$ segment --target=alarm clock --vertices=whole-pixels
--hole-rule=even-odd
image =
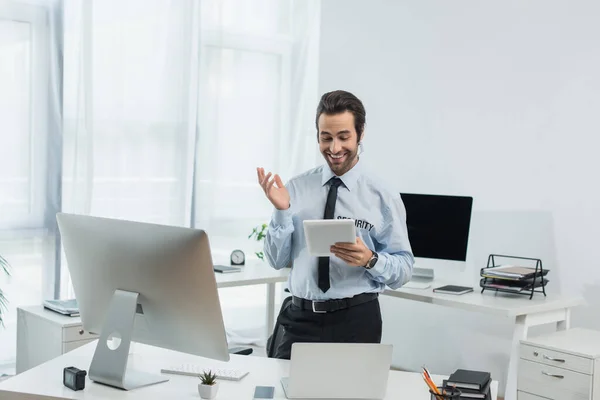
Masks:
[[[245,255],[243,251],[241,250],[234,250],[231,254],[230,261],[232,266],[233,265],[244,265],[245,263]]]

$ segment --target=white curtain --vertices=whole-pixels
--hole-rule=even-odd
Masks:
[[[0,366],[14,364],[16,339],[17,307],[41,303],[43,299],[54,298],[56,277],[55,264],[55,225],[52,217],[60,205],[59,196],[61,138],[62,100],[61,38],[62,12],[60,0],[0,0],[0,158],[2,165],[0,172],[0,254],[10,262],[12,277],[7,277],[0,272],[0,285],[8,301],[8,308],[3,312],[4,327],[0,326]]]
[[[248,2],[214,0],[202,2],[198,120],[199,134],[197,161],[195,224],[210,231],[216,247],[225,252],[221,255],[224,259],[230,250],[239,244],[239,239],[250,233],[253,226],[268,220],[272,207],[257,186],[256,167],[262,167],[280,174],[284,181],[316,164],[317,145],[314,115],[318,99],[317,87],[319,12],[318,2],[265,0],[260,2]],[[253,248],[248,245],[244,250]]]
[[[318,1],[235,1],[211,0],[202,2],[200,26],[198,121],[198,140],[196,164],[194,223],[209,232],[215,258],[226,263],[232,249],[241,248],[250,260],[258,260],[254,252],[262,250],[262,243],[247,239],[253,228],[268,221],[273,208],[257,185],[256,167],[262,167],[281,174],[284,181],[316,164],[316,131],[314,127],[314,114],[318,100],[317,86],[320,7]],[[258,287],[222,290],[221,298],[225,308],[226,321],[231,337],[262,338],[266,288]]]
[[[315,165],[317,152],[314,112],[318,100],[317,85],[320,0],[265,0],[255,1],[229,0],[114,0],[90,1],[65,0],[64,87],[64,127],[62,205],[63,211],[199,228],[208,231],[215,262],[227,262],[232,249],[243,249],[250,260],[261,245],[247,238],[253,227],[268,220],[272,209],[256,182],[256,167],[262,166],[280,173],[284,179]],[[226,289],[221,296],[230,331],[249,326],[259,333],[264,325],[265,287],[238,290]],[[73,296],[63,256],[62,297]],[[238,307],[251,307],[252,313]]]
[[[63,210],[87,214],[185,226],[190,219],[189,200],[191,194],[192,160],[187,149],[193,147],[194,133],[188,108],[190,95],[194,90],[190,84],[193,2],[184,0],[171,1],[117,0],[87,1],[65,0],[65,37]]]

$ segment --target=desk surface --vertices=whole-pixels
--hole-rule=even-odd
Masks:
[[[402,288],[394,290],[389,289],[384,292],[385,295],[467,310],[508,317],[544,312],[573,307],[583,304],[585,300],[580,296],[557,295],[548,290],[546,298],[542,293],[535,293],[531,301],[528,296],[508,293],[497,293],[491,290],[487,290],[483,293],[477,288],[472,292],[461,295],[446,294],[433,292],[433,288],[449,284],[453,282],[433,281],[432,287],[425,289]]]
[[[435,280],[430,287],[425,289],[403,288],[393,290],[388,288],[383,294],[389,296],[473,311],[482,312],[499,316],[510,317],[574,307],[585,303],[582,296],[557,295],[551,290],[547,290],[547,297],[539,293],[535,293],[531,301],[528,296],[506,293],[496,293],[491,290],[487,290],[482,294],[477,287],[473,292],[461,295],[434,293],[432,288],[455,283]],[[245,266],[242,272],[226,274],[217,273],[217,282],[219,287],[229,287],[265,283],[286,282],[289,272],[287,268],[276,270],[271,268],[266,262]]]
[[[194,377],[170,375],[168,382],[130,391],[123,391],[95,383],[87,379],[85,390],[75,392],[62,385],[62,369],[67,366],[75,366],[87,371],[97,340],[0,383],[0,398],[8,400],[39,398],[36,396],[47,396],[52,399],[83,399],[87,400],[106,399],[200,399],[197,389],[199,379]],[[217,400],[251,400],[256,385],[275,386],[275,400],[286,399],[280,383],[280,378],[288,375],[290,361],[251,356],[239,356],[233,355],[230,362],[226,363],[144,345],[137,343],[129,362],[131,367],[145,371],[159,373],[160,368],[179,363],[193,363],[203,366],[208,366],[243,369],[251,372],[239,382],[221,381]],[[418,373],[390,371],[386,399],[429,400],[429,394],[423,381]],[[493,380],[492,389],[492,398],[496,399],[498,382]],[[439,384],[446,377],[433,375],[435,382]]]
[[[272,283],[286,282],[289,274],[289,269],[285,268],[280,270],[276,270],[268,265],[267,262],[253,262],[241,267],[243,269],[239,272],[225,273],[216,272],[215,274],[218,288],[222,288],[262,284]],[[225,266],[229,264],[221,264]]]
[[[215,273],[218,288],[246,286],[271,283],[286,282],[289,272],[288,270],[276,270],[270,267],[265,263],[260,262],[250,264],[242,267],[242,271],[233,273]],[[81,324],[81,317],[69,317],[46,309],[41,305],[19,307],[19,308],[36,315],[48,321],[64,327],[77,326]]]

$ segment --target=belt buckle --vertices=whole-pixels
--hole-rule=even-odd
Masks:
[[[327,311],[323,310],[316,310],[315,305],[317,303],[324,303],[324,301],[312,301],[312,311],[315,313],[327,313]]]

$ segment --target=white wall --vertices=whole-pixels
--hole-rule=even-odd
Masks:
[[[386,1],[378,0],[323,0],[320,72],[320,92],[336,89],[351,90],[363,100],[368,111],[364,159],[401,191],[474,195],[474,227],[466,276],[473,281],[491,249],[501,248],[519,255],[541,257],[551,270],[549,290],[583,294],[590,305],[575,311],[572,325],[600,328],[600,273],[597,250],[600,237],[599,139],[600,123],[600,1],[531,0],[496,0],[492,1],[434,0]],[[395,343],[394,364],[411,370],[426,364],[436,373],[449,373],[460,366],[487,369],[504,385],[512,329],[511,321],[393,299],[383,299],[385,340]],[[503,231],[489,236],[498,222],[503,220]]]

